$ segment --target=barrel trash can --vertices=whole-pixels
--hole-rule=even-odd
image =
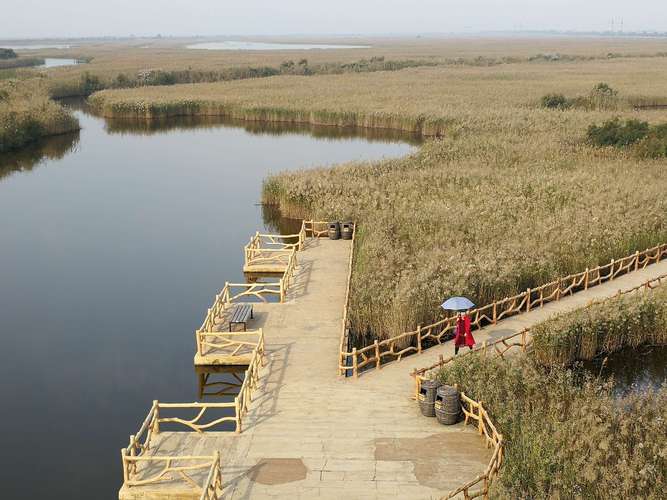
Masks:
[[[343,240],[351,240],[353,235],[354,227],[354,226],[353,222],[343,222],[341,225],[341,235]]]
[[[423,415],[427,417],[435,417],[435,410],[434,406],[436,395],[436,391],[442,384],[436,380],[424,380],[421,384],[418,399],[420,410]]]
[[[328,231],[329,239],[333,240],[337,240],[340,239],[341,235],[340,223],[336,221],[337,222],[330,222],[328,225]]]
[[[435,398],[434,407],[435,415],[438,422],[444,425],[452,425],[457,423],[461,412],[460,397],[458,392],[454,387],[443,385],[437,389]]]

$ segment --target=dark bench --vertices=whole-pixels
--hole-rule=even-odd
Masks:
[[[243,324],[243,331],[246,331],[247,327],[246,326],[248,319],[253,319],[253,305],[244,304],[235,306],[231,318],[229,322],[229,330],[231,333],[233,324]]]

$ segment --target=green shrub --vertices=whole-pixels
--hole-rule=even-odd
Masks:
[[[643,158],[654,158],[667,157],[667,124],[663,124],[651,128],[651,130],[645,138],[636,145],[635,149],[638,155]]]
[[[545,95],[541,98],[541,103],[542,107],[552,109],[565,109],[570,107],[570,103],[566,97],[562,94],[557,94],[553,93]]]
[[[633,144],[646,137],[649,132],[649,126],[647,122],[631,119],[621,122],[617,117],[604,123],[600,126],[592,125],[588,128],[587,136],[590,143],[597,146],[610,146],[621,147]]]
[[[13,49],[7,48],[0,48],[0,59],[13,59],[17,58],[17,55]]]
[[[104,86],[97,75],[90,74],[89,72],[86,72],[81,75],[80,82],[80,88],[83,95],[89,95],[95,92],[104,88]]]

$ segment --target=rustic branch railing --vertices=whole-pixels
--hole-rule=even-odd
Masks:
[[[211,350],[215,350],[227,356],[246,356],[251,355],[255,350],[259,351],[260,355],[264,355],[264,336],[262,328],[254,331],[236,332],[206,332],[198,330],[196,334],[197,353],[201,356],[209,354]]]
[[[356,231],[357,227],[355,223],[352,227],[352,234],[351,247],[348,265],[347,281],[343,309],[343,315],[342,328],[340,340],[339,352],[341,353],[339,357],[339,365],[338,369],[339,375],[347,376],[347,371],[349,367],[345,366],[346,362],[344,354],[348,348],[349,336],[349,320],[348,316],[350,289],[351,279],[354,257]]]
[[[488,465],[483,474],[454,490],[450,492],[442,498],[444,500],[452,498],[462,493],[465,500],[476,498],[482,496],[487,499],[490,485],[497,475],[503,461],[504,447],[503,439],[502,435],[498,433],[496,428],[483,406],[483,402],[477,402],[469,398],[464,392],[460,392],[462,407],[465,418],[466,426],[471,420],[476,422],[479,434],[484,437],[487,447],[493,447],[493,453]],[[481,483],[480,489],[476,490],[471,489]]]
[[[216,451],[213,466],[212,466],[206,481],[202,489],[202,494],[199,500],[218,500],[222,499],[222,491],[223,489],[221,468],[219,452]]]
[[[466,425],[471,420],[476,420],[480,435],[484,435],[487,446],[494,446],[494,453],[485,472],[481,475],[444,496],[443,500],[452,498],[463,492],[465,500],[483,496],[488,499],[488,493],[491,482],[498,473],[503,460],[504,446],[502,435],[498,433],[482,403],[473,400],[461,392],[461,398]],[[415,388],[414,399],[418,399],[423,381],[430,378],[427,374],[457,359],[476,354],[486,357],[490,355],[494,358],[505,358],[505,353],[514,348],[520,348],[523,353],[532,345],[532,338],[529,336],[531,329],[527,328],[521,331],[501,338],[491,343],[483,342],[481,346],[458,355],[445,358],[442,355],[437,363],[414,371],[410,374],[415,378]],[[620,290],[613,296],[603,299],[589,302],[584,308],[589,308],[616,299],[621,296],[642,290],[649,291],[667,282],[667,274],[663,274],[640,285],[624,290]],[[481,488],[475,492],[470,490],[481,482]]]
[[[471,311],[472,327],[478,329],[489,324],[495,324],[501,319],[525,312],[553,301],[558,301],[563,297],[598,285],[614,279],[623,274],[646,268],[650,264],[659,262],[667,257],[667,244],[663,244],[641,252],[637,252],[619,260],[612,259],[609,264],[557,279],[534,289],[529,289],[517,295],[499,300]],[[456,321],[455,317],[449,317],[426,326],[418,326],[416,330],[406,332],[390,338],[375,342],[371,345],[349,351],[341,349],[339,368],[343,374],[345,369],[351,369],[356,378],[364,368],[379,368],[388,362],[399,361],[407,355],[419,353],[429,345],[440,344],[453,336]]]

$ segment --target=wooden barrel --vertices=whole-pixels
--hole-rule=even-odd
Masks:
[[[341,235],[343,240],[351,240],[353,235],[354,227],[354,226],[353,222],[343,222],[341,226]]]
[[[459,418],[461,411],[460,397],[458,392],[454,387],[448,386],[442,386],[437,389],[435,398],[434,407],[435,415],[439,423],[446,425],[451,425],[456,424]]]
[[[329,239],[333,240],[337,240],[340,239],[341,235],[341,231],[339,222],[335,221],[336,222],[330,222],[328,225],[328,231]]]
[[[418,400],[421,413],[427,417],[435,417],[435,412],[434,406],[436,395],[436,390],[442,384],[436,380],[424,380],[421,385]]]

